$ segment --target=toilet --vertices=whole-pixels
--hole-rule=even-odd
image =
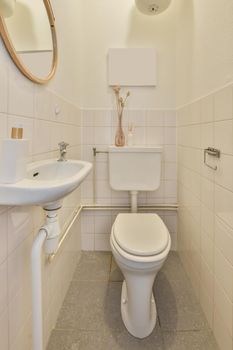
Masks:
[[[118,214],[111,230],[110,243],[112,252],[116,262],[123,274],[124,278],[121,295],[121,311],[122,319],[129,333],[138,338],[144,338],[150,335],[155,326],[157,317],[156,305],[153,293],[153,286],[156,276],[166,259],[170,250],[171,242],[169,231],[161,219],[157,214],[147,213],[137,213],[137,197],[139,191],[154,191],[159,187],[161,176],[161,163],[162,147],[119,147],[111,146],[109,149],[109,178],[111,187],[115,190],[122,191],[129,191],[131,196],[131,213],[122,213]]]

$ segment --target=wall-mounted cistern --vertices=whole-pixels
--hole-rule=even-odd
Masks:
[[[131,212],[137,212],[137,200],[139,191],[156,191],[160,185],[161,171],[161,165],[162,147],[141,147],[137,146],[127,147],[119,147],[111,146],[109,149],[109,171],[110,185],[114,190],[125,191],[129,191],[131,204]]]

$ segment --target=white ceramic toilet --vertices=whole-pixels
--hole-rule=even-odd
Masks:
[[[155,278],[158,272],[166,259],[170,249],[171,243],[170,235],[165,225],[158,215],[146,213],[137,213],[137,195],[138,191],[154,191],[159,187],[161,174],[161,157],[162,151],[161,147],[117,147],[111,146],[109,149],[109,177],[111,186],[114,190],[129,191],[131,195],[131,209],[132,213],[122,213],[118,215],[112,227],[110,242],[113,255],[125,278],[122,286],[121,303],[121,313],[123,321],[129,333],[138,338],[143,338],[149,335],[153,330],[155,326],[157,317],[155,300],[153,294],[153,286]]]

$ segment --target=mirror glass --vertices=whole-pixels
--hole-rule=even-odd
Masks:
[[[11,56],[17,65],[19,69],[24,68],[27,73],[23,72],[29,79],[41,83],[48,81],[53,75],[56,67],[56,36],[54,24],[54,20],[51,5],[49,0],[16,0],[14,11],[10,17],[5,18],[1,17],[2,24],[1,33],[5,43]],[[13,52],[10,51],[8,45],[11,45]]]

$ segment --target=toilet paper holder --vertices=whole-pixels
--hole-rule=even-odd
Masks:
[[[212,147],[207,147],[209,148],[204,149],[204,163],[207,167],[211,168],[211,169],[216,171],[217,170],[217,166],[213,166],[207,163],[207,154],[211,156],[213,156],[217,158],[220,158],[221,154],[220,150],[218,149],[216,149]]]

